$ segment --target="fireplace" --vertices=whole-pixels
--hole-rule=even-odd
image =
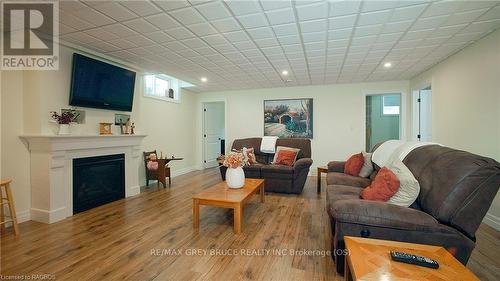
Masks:
[[[125,198],[125,154],[110,155],[91,157],[79,158],[73,159],[73,214],[85,211],[120,199]]]

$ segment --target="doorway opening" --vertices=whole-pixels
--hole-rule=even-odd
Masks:
[[[418,141],[423,141],[427,142],[432,141],[432,90],[431,85],[423,88],[412,92],[412,126],[413,130],[412,135],[412,139]]]
[[[401,93],[388,93],[389,94],[366,95],[366,151],[370,151],[377,143],[393,139],[400,139],[400,135]]]
[[[221,154],[225,154],[225,102],[207,102],[202,104],[203,116],[203,160],[204,168],[216,167],[218,164],[217,159]]]

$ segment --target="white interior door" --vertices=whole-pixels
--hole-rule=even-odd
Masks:
[[[413,140],[422,141],[432,141],[432,93],[431,86],[423,89],[413,91],[412,95],[413,121]]]
[[[218,165],[217,161],[217,157],[221,154],[221,141],[224,137],[224,125],[225,121],[224,110],[224,102],[213,102],[211,103],[204,103],[203,111],[204,121],[204,164],[206,168],[214,167]]]

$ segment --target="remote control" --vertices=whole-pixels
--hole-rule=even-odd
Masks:
[[[434,260],[429,258],[406,253],[402,252],[392,251],[390,252],[392,260],[399,262],[407,263],[430,268],[436,269],[439,268],[439,263]]]

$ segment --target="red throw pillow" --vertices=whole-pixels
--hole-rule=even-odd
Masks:
[[[400,186],[400,182],[396,175],[392,171],[385,167],[380,169],[375,178],[369,186],[363,189],[360,195],[363,199],[375,201],[388,201],[398,190]]]
[[[293,166],[298,153],[297,151],[287,150],[283,149],[279,151],[278,152],[277,159],[274,164],[281,165]]]
[[[354,176],[359,176],[359,174],[364,163],[364,157],[362,153],[360,153],[352,156],[347,160],[344,169],[344,173],[347,174]]]

